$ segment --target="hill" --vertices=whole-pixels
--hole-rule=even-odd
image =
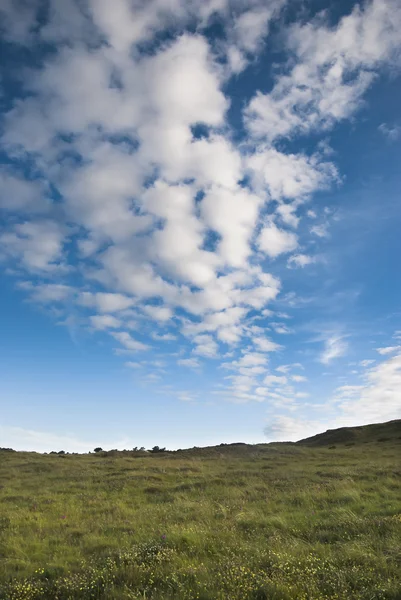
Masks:
[[[401,419],[383,423],[354,427],[346,427],[330,430],[296,442],[298,445],[318,447],[321,446],[328,446],[334,444],[362,444],[382,442],[392,442],[401,441]]]

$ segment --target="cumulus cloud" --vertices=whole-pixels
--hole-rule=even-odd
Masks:
[[[78,302],[84,306],[97,308],[101,313],[111,313],[120,311],[131,307],[134,303],[134,299],[118,293],[111,293],[99,292],[95,293],[87,292],[81,292]]]
[[[268,386],[272,386],[282,384],[286,384],[288,379],[284,376],[269,375],[264,378],[263,383]]]
[[[157,321],[165,322],[172,318],[173,314],[172,310],[170,308],[161,306],[153,306],[149,305],[144,307],[144,311],[153,319]]]
[[[65,301],[75,295],[75,290],[70,286],[64,284],[48,283],[43,283],[35,285],[30,282],[24,281],[17,286],[21,289],[29,291],[31,299],[35,302],[46,304],[49,303],[57,303]]]
[[[49,272],[59,270],[65,267],[63,252],[63,248],[65,237],[65,232],[57,223],[51,220],[42,220],[40,221],[28,221],[16,225],[12,228],[0,234],[0,248],[5,254],[14,259],[20,260],[21,264],[29,271],[36,272]]]
[[[399,47],[399,29],[401,21],[401,10],[396,0],[373,0],[362,8],[357,4],[350,14],[345,16],[335,26],[323,25],[321,17],[304,24],[294,23],[288,30],[287,44],[294,57],[294,65],[290,71],[279,76],[271,92],[267,94],[257,93],[249,104],[247,112],[248,127],[254,136],[272,141],[281,137],[289,137],[297,133],[305,133],[312,130],[330,128],[337,122],[350,117],[361,106],[362,96],[370,86],[380,65],[397,60],[397,51]]]
[[[304,154],[288,154],[280,152],[274,148],[268,146],[264,147],[259,146],[257,151],[247,159],[247,165],[252,178],[253,184],[258,190],[267,189],[272,200],[280,201],[286,199],[299,201],[306,198],[315,191],[329,187],[332,182],[338,180],[338,173],[335,164],[323,161],[318,155],[308,156]]]
[[[118,332],[114,333],[111,333],[112,337],[118,341],[126,350],[135,352],[140,351],[148,350],[149,346],[143,343],[136,340],[127,332]]]
[[[21,211],[30,213],[44,212],[49,209],[51,203],[47,200],[48,192],[47,185],[43,182],[35,180],[26,180],[20,174],[14,173],[10,173],[3,169],[0,172],[0,208],[10,211]]]
[[[260,198],[240,188],[231,191],[222,189],[213,188],[206,196],[202,203],[202,212],[206,222],[221,237],[218,246],[218,250],[223,259],[225,264],[235,267],[245,267],[248,259],[251,254],[250,239],[252,235],[257,221],[260,204]]]
[[[281,254],[290,252],[296,249],[298,242],[297,236],[293,233],[277,227],[278,226],[272,221],[265,225],[262,229],[259,236],[258,243],[260,250],[262,251],[272,258],[275,258]]]
[[[194,351],[193,349],[194,354],[198,354],[205,357],[213,358],[217,356],[218,350],[218,345],[211,335],[204,334],[195,336],[194,340],[195,346]]]
[[[249,58],[259,51],[266,37],[270,21],[278,14],[285,2],[278,0],[270,2],[258,3],[249,2],[250,10],[245,11],[235,19],[232,27],[229,32],[229,43],[227,51],[227,58],[232,72],[237,74],[243,70],[247,65]],[[257,5],[252,7],[252,3]]]
[[[280,345],[265,337],[254,337],[253,340],[254,343],[260,351],[265,352],[274,352],[280,349],[281,347]]]
[[[293,268],[300,267],[302,268],[310,264],[312,264],[316,262],[316,257],[300,253],[301,254],[296,254],[291,256],[288,260],[288,265]]]

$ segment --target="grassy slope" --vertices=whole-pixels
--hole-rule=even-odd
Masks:
[[[65,456],[0,452],[0,598],[14,600],[95,598],[114,599],[274,599],[278,600],[327,599],[401,600],[401,557],[400,438],[387,432],[387,440],[340,445],[333,449],[292,444],[240,445],[138,457],[132,454]]]
[[[357,427],[352,427],[329,430],[325,432],[297,442],[299,445],[316,446],[323,446],[333,444],[354,443],[359,444],[363,444],[375,442],[397,442],[401,440],[401,420],[395,420],[384,423],[374,424]]]

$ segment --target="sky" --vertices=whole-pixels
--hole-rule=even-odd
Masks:
[[[401,174],[401,5],[398,0],[349,1],[303,0],[0,0],[0,446],[22,450],[86,452],[98,446],[109,449],[159,445],[172,449],[235,442],[294,441],[331,428],[401,419],[401,280],[400,276]]]

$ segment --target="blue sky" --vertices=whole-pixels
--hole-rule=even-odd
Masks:
[[[172,449],[236,441],[255,442],[299,439],[329,428],[401,418],[400,226],[401,72],[401,7],[396,0],[364,2],[290,2],[283,0],[118,0],[8,1],[1,3],[0,154],[0,316],[0,446],[42,451],[163,445]]]

